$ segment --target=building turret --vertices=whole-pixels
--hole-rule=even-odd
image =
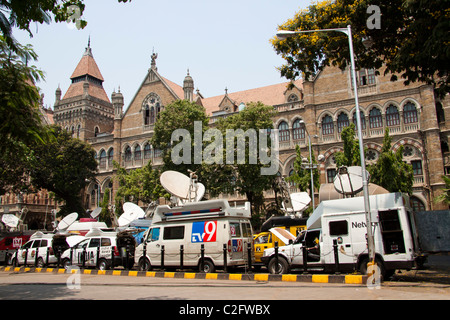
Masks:
[[[189,69],[188,68],[187,75],[184,80],[183,85],[184,95],[184,99],[192,102],[194,97],[194,83],[193,79],[190,75],[189,73]]]

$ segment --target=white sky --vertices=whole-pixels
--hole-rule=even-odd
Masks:
[[[26,31],[14,30],[14,35],[21,44],[31,43],[39,57],[36,66],[45,72],[45,81],[38,84],[45,96],[44,105],[53,106],[55,99],[55,91],[59,84],[64,95],[70,84],[70,77],[85,50],[90,34],[92,52],[105,80],[103,85],[108,96],[119,87],[124,96],[126,109],[150,67],[152,50],[158,53],[157,65],[159,73],[166,78],[182,86],[188,67],[196,89],[198,88],[205,98],[223,94],[225,87],[234,92],[288,81],[275,69],[284,63],[283,59],[277,55],[269,41],[275,34],[279,25],[294,17],[295,13],[311,4],[311,0],[169,0],[163,1],[141,0],[133,0],[129,3],[120,3],[116,0],[85,0],[86,7],[83,17],[89,24],[82,30],[78,30],[65,23],[57,23],[53,22],[49,25],[31,24],[31,29],[34,35],[31,39]]]

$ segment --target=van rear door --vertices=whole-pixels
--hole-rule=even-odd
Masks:
[[[342,264],[350,264],[354,263],[353,246],[351,234],[350,230],[351,226],[349,218],[338,218],[326,221],[328,229],[329,237],[324,237],[323,241],[325,242],[326,248],[321,248],[321,250],[329,251],[333,249],[333,240],[337,240],[339,263]],[[329,263],[334,263],[334,255],[330,254],[327,259]],[[323,255],[327,252],[322,252]]]

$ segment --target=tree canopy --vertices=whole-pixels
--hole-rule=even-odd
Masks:
[[[384,65],[386,74],[390,74],[393,82],[400,75],[406,85],[412,82],[419,81],[435,86],[437,94],[443,96],[450,91],[448,74],[450,53],[448,46],[450,39],[450,12],[448,1],[436,0],[329,0],[318,2],[299,12],[291,19],[279,26],[279,29],[292,31],[341,28],[351,25],[352,29],[354,50],[357,68],[373,68],[378,70]],[[305,80],[326,66],[333,65],[345,69],[349,62],[350,56],[347,36],[340,32],[315,32],[317,33],[302,34],[283,40],[275,38],[271,40],[276,51],[286,60],[286,64],[280,67],[281,75],[293,80],[304,74]],[[378,17],[373,15],[378,13],[369,10],[369,6],[380,8]],[[373,28],[371,21],[377,17],[380,25]],[[371,45],[367,49],[362,40],[370,40]]]
[[[82,205],[81,190],[94,178],[97,171],[97,162],[95,158],[95,152],[90,145],[78,139],[74,138],[65,130],[57,126],[50,127],[56,138],[46,143],[36,145],[32,147],[32,151],[33,155],[28,163],[31,182],[37,189],[42,188],[54,193],[57,201],[64,201],[65,203],[61,208],[60,215],[65,215],[72,212],[77,212],[84,215],[85,210]]]
[[[389,135],[389,129],[386,127],[383,143],[382,150],[376,163],[368,166],[367,169],[370,174],[370,182],[374,183],[384,188],[390,192],[402,192],[410,194],[411,196],[414,177],[412,166],[403,161],[403,146],[401,146],[395,152],[391,150],[391,143],[392,139]]]

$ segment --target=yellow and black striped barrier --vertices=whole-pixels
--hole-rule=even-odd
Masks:
[[[143,277],[172,278],[197,279],[218,280],[268,281],[299,282],[326,283],[355,284],[366,284],[367,276],[363,275],[347,275],[341,274],[337,275],[327,274],[283,274],[283,275],[251,273],[247,274],[233,273],[206,273],[184,272],[148,271],[116,270],[74,269],[68,271],[62,268],[46,268],[24,267],[0,267],[0,271],[6,272],[25,273],[52,273],[56,274],[75,273],[79,273],[87,275],[105,275],[120,276]]]

